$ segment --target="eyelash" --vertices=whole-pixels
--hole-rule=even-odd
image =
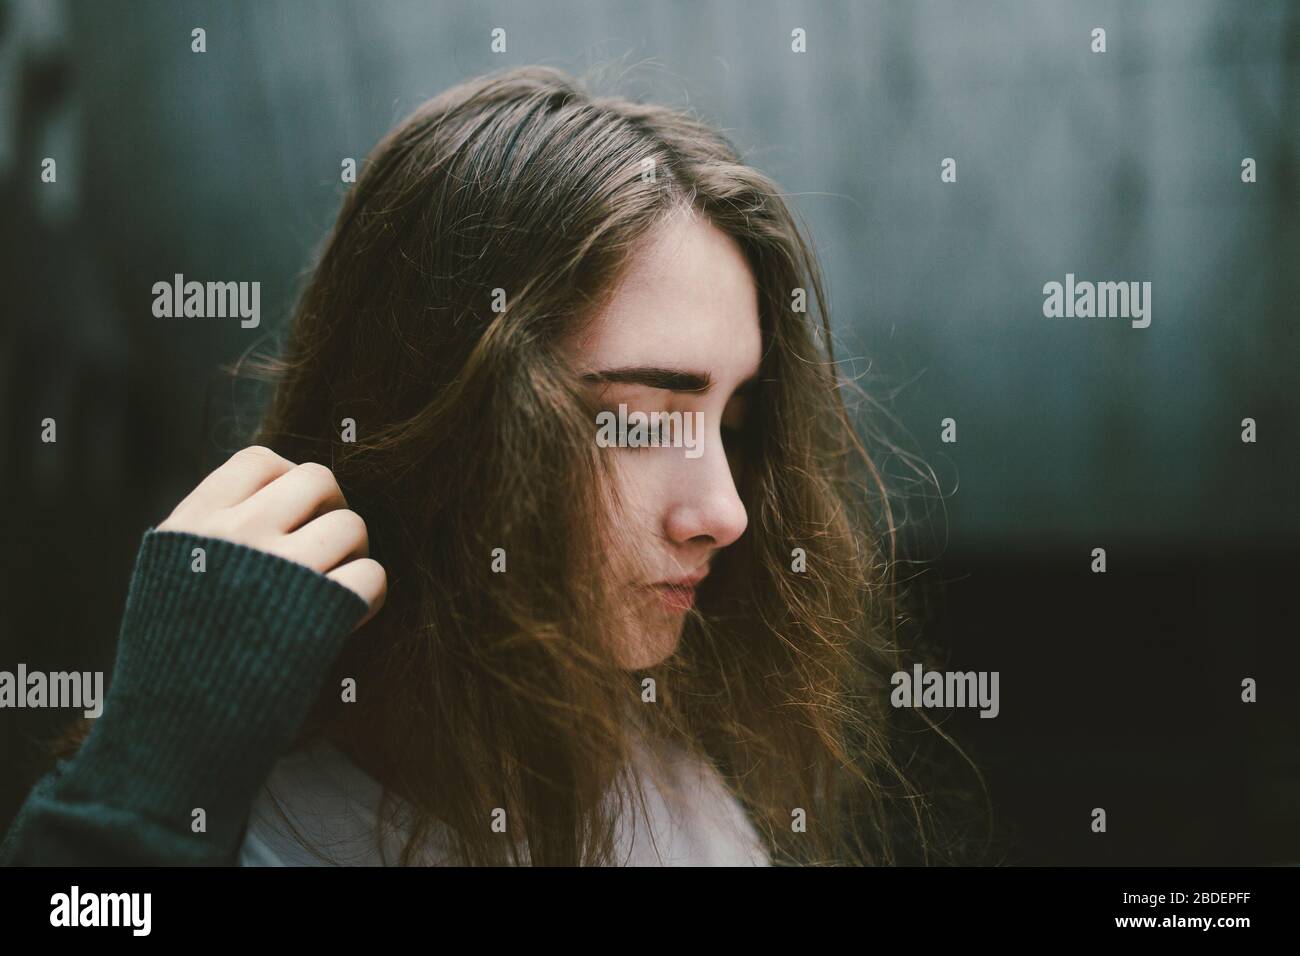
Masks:
[[[747,436],[746,427],[720,425],[720,431],[725,447],[733,447],[739,449],[744,445]],[[644,452],[659,450],[652,445],[638,446],[628,446],[622,450],[636,452]],[[656,437],[663,439],[662,431],[657,434],[655,429],[650,428],[648,434],[652,441]]]

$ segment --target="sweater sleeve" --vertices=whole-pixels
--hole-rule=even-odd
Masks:
[[[349,635],[368,610],[364,598],[307,566],[227,540],[150,528],[143,536],[131,579],[112,678],[102,712],[78,753],[37,782],[21,807],[0,850],[0,862],[7,865],[146,866],[184,864],[225,865],[236,863],[240,837],[259,787],[294,738]],[[204,570],[198,570],[197,548],[203,549]]]

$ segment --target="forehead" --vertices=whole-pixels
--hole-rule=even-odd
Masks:
[[[762,348],[756,283],[743,252],[733,239],[699,216],[679,214],[661,224],[636,250],[600,315],[570,343],[578,363],[585,368],[652,364],[710,370],[716,378],[745,378],[757,371]]]

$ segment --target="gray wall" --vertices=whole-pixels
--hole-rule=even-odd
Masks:
[[[979,666],[1037,666],[1038,630],[1008,636],[1007,612],[1027,628],[1063,607],[1088,607],[1072,576],[1098,544],[1123,565],[1124,545],[1145,546],[1151,566],[1223,552],[1228,571],[1248,575],[1297,541],[1297,357],[1300,3],[1215,0],[1052,2],[411,2],[0,0],[0,522],[0,667],[108,669],[135,548],[240,429],[219,369],[275,329],[341,200],[340,158],[362,158],[395,121],[451,83],[509,65],[540,62],[576,71],[613,59],[626,93],[693,108],[716,123],[791,195],[825,260],[841,358],[898,417],[894,435],[935,469],[942,496],[914,484],[902,516],[916,549],[942,545],[991,567],[957,624]],[[1059,647],[1062,674],[1124,658],[1138,634],[1167,629],[1170,643],[1146,647],[1153,673],[1168,660],[1223,673],[1279,673],[1285,628],[1265,619],[1289,594],[1289,576],[1277,563],[1272,577],[1179,576],[1154,598],[1136,581]],[[262,282],[263,327],[153,318],[151,286],[174,275]],[[1152,326],[1134,330],[1122,319],[1045,319],[1041,287],[1068,274],[1091,280],[1151,281]],[[1005,758],[1031,787],[1048,759],[1073,774],[1088,761],[1058,749],[1052,709],[1087,714],[1054,686],[1040,707],[1020,713],[1032,742],[1004,741]],[[0,822],[14,809],[36,763],[34,741],[67,715],[20,711],[0,723],[0,766],[24,766],[0,787]],[[1180,756],[1153,763],[1149,747],[1126,763],[1105,749],[1135,737],[1127,724],[1088,744],[1119,786],[1139,767],[1174,782],[1177,760],[1246,799],[1264,786]],[[1026,609],[1024,580],[1041,556],[1061,560],[1065,582]],[[1223,851],[1271,845],[1267,812],[1244,813],[1254,844],[1225,831]],[[1295,722],[1260,711],[1257,756],[1276,753],[1275,735]],[[1045,839],[1061,830],[1054,801],[1025,788]],[[1276,770],[1273,804],[1294,818],[1295,774]],[[40,158],[59,156],[59,183],[39,184]],[[940,444],[939,420],[957,419],[959,443]],[[58,444],[40,444],[39,421],[58,419]],[[904,492],[907,460],[880,454]],[[1167,859],[1188,842],[1170,839],[1142,860]],[[1241,418],[1258,420],[1258,444],[1239,441]],[[508,30],[508,53],[490,53],[491,28]],[[1184,704],[1139,693],[1173,720]],[[808,53],[790,53],[792,28],[807,29]],[[1107,29],[1108,52],[1090,53],[1090,30]],[[1259,182],[1242,184],[1239,162],[1256,158]],[[942,158],[958,160],[958,182],[940,183]],[[207,29],[207,53],[189,51],[193,27]],[[1171,804],[1154,802],[1148,815],[1154,832]],[[1197,599],[1227,589],[1210,617]],[[1238,736],[1213,753],[1245,753]],[[1224,635],[1240,657],[1222,661]]]
[[[1163,542],[1296,534],[1297,413],[1291,374],[1296,363],[1297,65],[1300,6],[1257,2],[1245,17],[1229,2],[1089,3],[365,3],[234,2],[214,5],[168,2],[68,3],[65,36],[78,151],[60,164],[64,184],[77,192],[86,257],[101,276],[102,333],[115,362],[144,361],[177,431],[192,427],[199,387],[216,362],[234,358],[258,332],[154,320],[149,286],[174,272],[261,280],[264,314],[278,317],[340,201],[339,158],[363,156],[395,120],[452,82],[510,64],[541,62],[576,70],[611,57],[630,66],[627,91],[693,107],[719,124],[793,195],[825,257],[842,346],[870,388],[892,405],[945,490],[947,515],[924,503],[955,544],[972,547],[1137,536]],[[1152,281],[1153,324],[1134,330],[1121,320],[1044,319],[1041,286],[1072,271],[1081,279]],[[86,314],[38,315],[43,291],[19,289],[18,323],[64,323],[81,340]],[[22,194],[37,190],[30,154],[9,185]],[[1260,443],[1242,445],[1238,423],[1247,415],[1259,420]],[[940,418],[958,420],[958,444],[938,442]],[[1259,183],[1240,183],[1241,157],[1259,161]],[[807,29],[809,53],[789,53],[789,31]],[[207,29],[208,53],[189,52],[189,29]],[[490,53],[489,30],[507,28],[508,53]],[[1107,28],[1108,52],[1089,51],[1091,27]],[[939,161],[957,159],[958,183],[940,183]]]

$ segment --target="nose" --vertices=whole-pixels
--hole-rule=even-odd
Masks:
[[[664,533],[670,540],[677,544],[700,543],[722,548],[734,543],[745,531],[748,521],[746,509],[737,489],[730,465],[719,435],[715,435],[712,448],[696,459],[683,459],[672,500],[664,519]]]

